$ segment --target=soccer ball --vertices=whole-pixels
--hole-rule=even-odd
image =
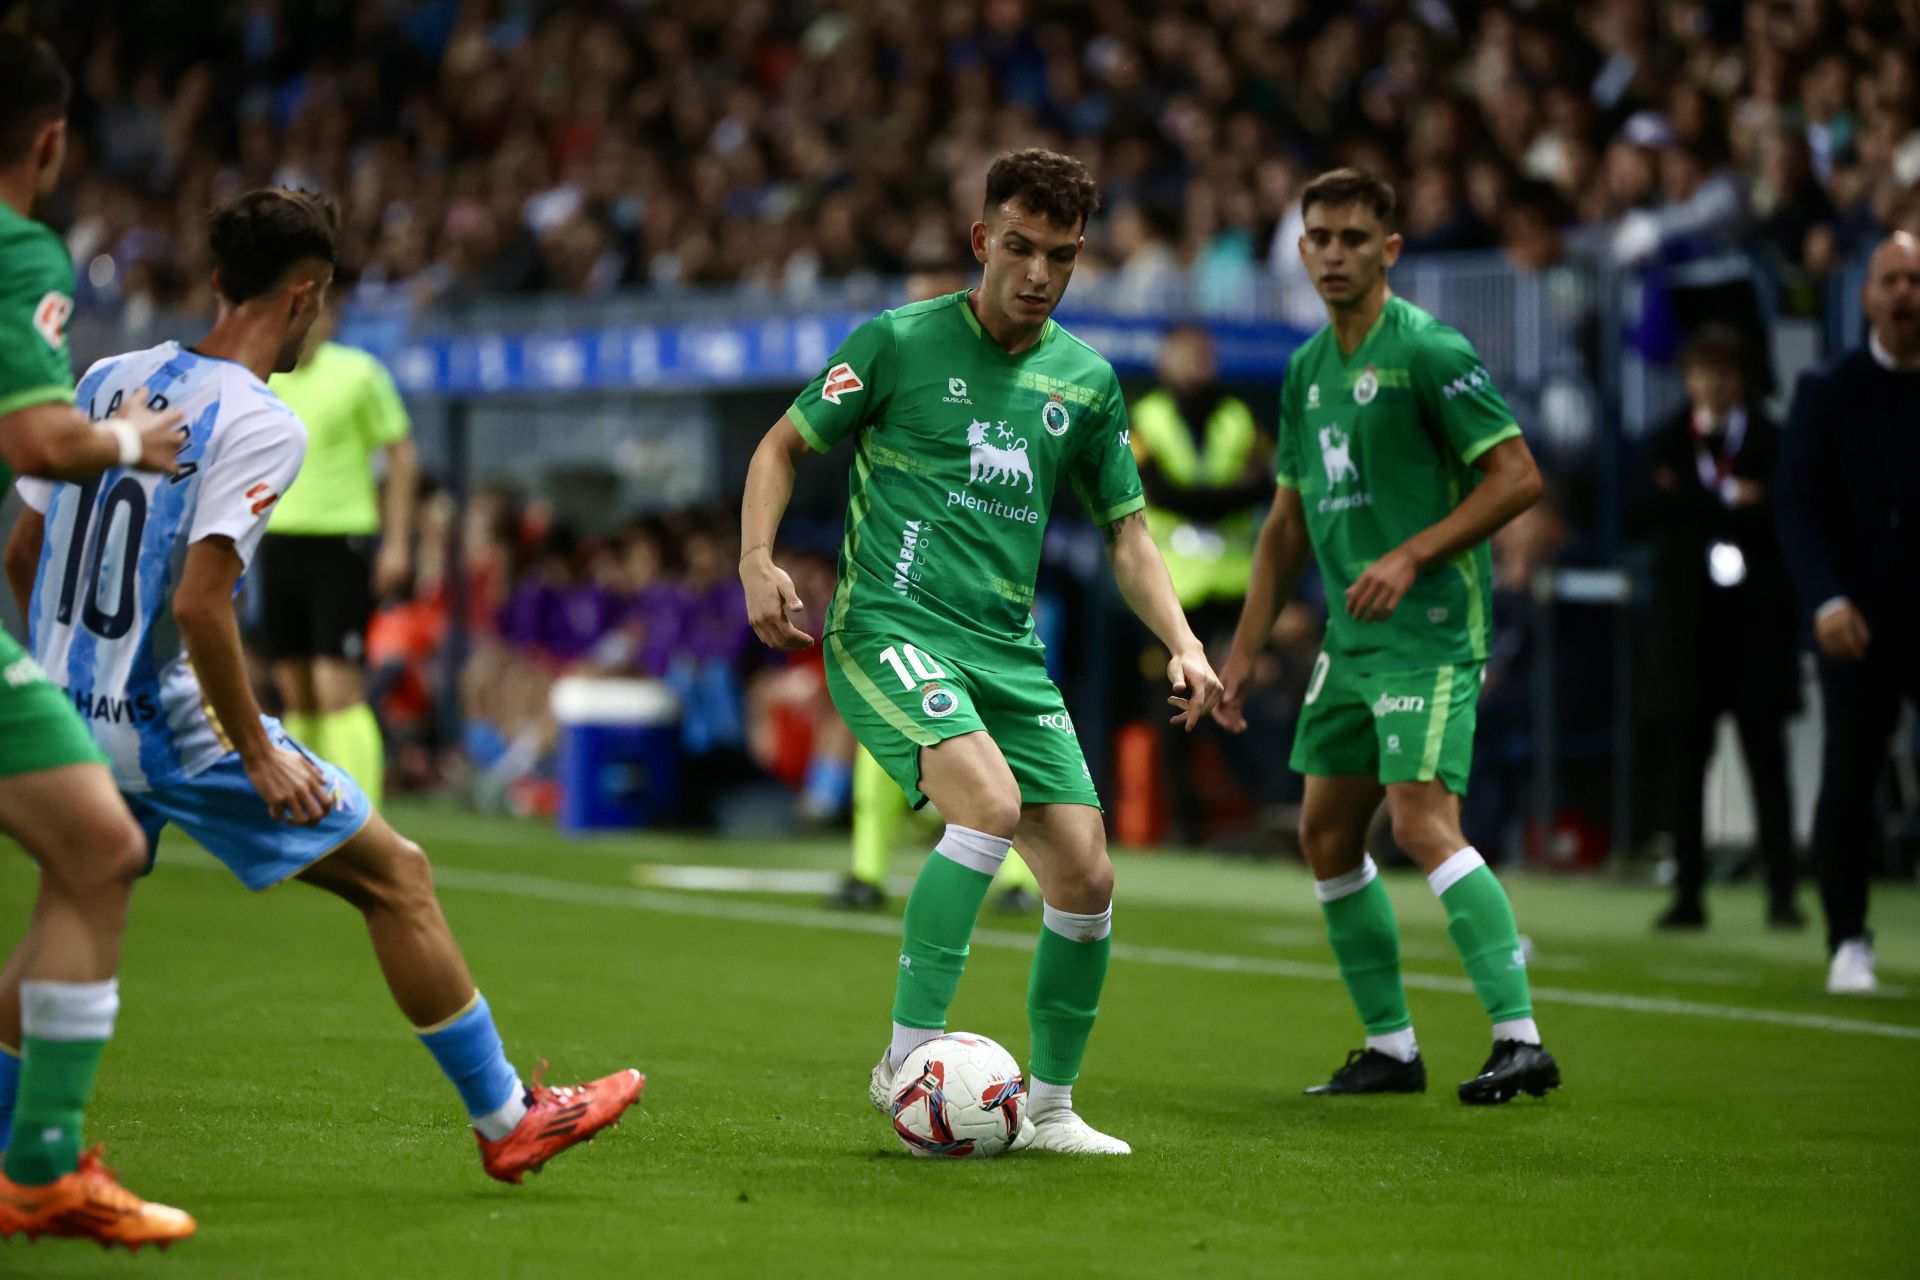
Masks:
[[[952,1158],[984,1158],[1004,1153],[1018,1136],[1024,1120],[1027,1102],[1026,1083],[1015,1060],[1002,1046],[989,1038],[969,1033],[950,1033],[921,1045],[902,1065],[893,1082],[891,1111],[895,1132],[916,1156]]]

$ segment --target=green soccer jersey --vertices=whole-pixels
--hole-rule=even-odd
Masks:
[[[1371,563],[1451,512],[1479,479],[1472,463],[1489,448],[1521,433],[1516,420],[1466,337],[1404,300],[1392,297],[1352,356],[1343,356],[1331,327],[1320,329],[1290,360],[1281,390],[1278,483],[1298,491],[1328,598],[1327,653],[1361,672],[1411,670],[1486,659],[1491,618],[1491,561],[1485,542],[1423,571],[1388,621],[1359,623],[1343,607],[1343,594]]]
[[[1109,523],[1144,506],[1122,394],[1108,361],[1049,319],[1035,345],[1011,355],[982,330],[964,291],[882,313],[853,331],[787,413],[809,446],[822,452],[847,435],[856,435],[839,578],[826,629],[893,633],[908,641],[936,637],[949,646],[973,644],[954,656],[988,659],[997,645],[1033,645],[1031,607],[1046,524],[1058,482],[1066,478],[1096,523]]]
[[[0,203],[0,418],[20,409],[47,402],[72,402],[74,388],[65,326],[73,310],[74,277],[71,262],[62,242],[51,230]],[[11,481],[11,471],[0,460],[0,487]]]

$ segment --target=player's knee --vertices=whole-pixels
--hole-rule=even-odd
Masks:
[[[995,836],[1011,839],[1021,818],[1021,805],[1017,785],[1010,784],[1005,787],[986,787],[981,790],[969,816],[974,820],[961,824],[971,826]]]
[[[1392,832],[1396,844],[1410,857],[1423,866],[1436,865],[1459,847],[1448,824],[1426,813],[1399,811],[1391,815]]]
[[[1303,855],[1317,876],[1336,874],[1337,870],[1329,870],[1342,860],[1343,851],[1349,847],[1362,842],[1355,839],[1354,834],[1346,825],[1330,820],[1325,816],[1308,811],[1302,814],[1299,827],[1299,838]]]
[[[410,914],[431,908],[435,898],[430,860],[422,847],[413,841],[396,835],[395,848],[387,860],[382,879],[382,904],[390,910]]]
[[[63,842],[56,855],[41,859],[45,878],[76,898],[91,900],[128,895],[149,864],[146,836],[130,816],[120,809],[87,820]]]

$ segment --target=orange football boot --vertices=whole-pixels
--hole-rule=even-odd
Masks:
[[[526,1173],[539,1171],[550,1159],[572,1146],[593,1138],[601,1130],[618,1123],[623,1112],[637,1100],[645,1084],[645,1076],[631,1068],[576,1086],[549,1088],[540,1082],[547,1065],[543,1060],[532,1076],[530,1109],[507,1136],[493,1142],[475,1132],[486,1173],[498,1180],[518,1184]]]
[[[24,1232],[31,1243],[41,1235],[94,1240],[107,1249],[118,1243],[135,1252],[150,1242],[163,1249],[194,1234],[197,1224],[191,1215],[170,1206],[145,1201],[120,1184],[114,1171],[100,1162],[102,1148],[96,1147],[81,1156],[76,1170],[44,1186],[20,1186],[0,1174],[0,1238]]]

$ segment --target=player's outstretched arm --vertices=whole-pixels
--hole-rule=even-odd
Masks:
[[[1172,654],[1167,675],[1174,691],[1167,701],[1178,710],[1172,720],[1190,731],[1215,707],[1222,689],[1200,643],[1190,629],[1157,546],[1150,539],[1143,512],[1136,511],[1105,525],[1108,555],[1117,584],[1129,607]]]
[[[19,409],[0,417],[0,457],[18,474],[68,481],[83,481],[117,465],[171,474],[176,470],[176,456],[182,444],[182,414],[175,410],[150,408],[142,391],[108,418],[97,423],[72,404],[53,400]]]
[[[741,556],[739,567],[750,622],[761,642],[781,650],[805,649],[815,640],[794,626],[790,615],[803,608],[789,574],[774,563],[772,553],[778,528],[792,494],[796,460],[811,449],[789,418],[784,415],[767,433],[753,455],[745,485],[741,519]]]
[[[1221,673],[1224,694],[1213,712],[1216,722],[1235,734],[1246,730],[1244,707],[1250,688],[1255,661],[1264,647],[1281,612],[1293,595],[1306,562],[1309,544],[1299,490],[1283,485],[1277,489],[1256,542],[1247,593],[1227,661]]]
[[[214,535],[191,544],[173,600],[173,616],[209,705],[241,758],[247,773],[274,818],[305,826],[316,824],[326,816],[332,800],[323,773],[303,755],[276,747],[266,731],[249,682],[237,618],[231,602],[244,565],[231,539]]]
[[[31,619],[30,601],[44,538],[45,519],[43,513],[24,506],[9,535],[4,552],[4,569],[21,617]]]
[[[1489,448],[1473,461],[1482,474],[1480,482],[1446,517],[1418,533],[1375,562],[1348,587],[1345,603],[1350,615],[1361,622],[1381,621],[1390,617],[1421,570],[1483,542],[1507,522],[1534,504],[1544,486],[1533,456],[1522,438],[1514,436]]]

